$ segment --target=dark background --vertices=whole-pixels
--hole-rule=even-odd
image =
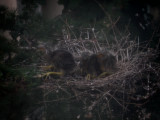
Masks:
[[[78,113],[83,114],[85,113],[82,106],[83,103],[75,101],[63,101],[47,104],[47,110],[40,101],[43,101],[43,90],[37,87],[42,84],[43,80],[33,77],[39,72],[35,64],[39,64],[41,60],[41,53],[33,48],[38,48],[39,42],[45,42],[43,43],[51,42],[54,46],[57,42],[57,38],[61,38],[61,31],[64,23],[61,19],[65,19],[71,25],[75,26],[75,28],[94,27],[97,29],[105,28],[107,32],[107,34],[111,34],[109,28],[106,28],[107,23],[103,23],[105,19],[109,24],[108,15],[112,18],[113,21],[116,21],[119,16],[120,18],[116,25],[123,32],[123,27],[129,24],[129,30],[131,34],[131,39],[138,38],[142,42],[149,42],[149,46],[152,48],[156,48],[159,41],[160,34],[159,30],[160,16],[160,4],[158,4],[158,0],[148,0],[144,1],[140,0],[74,0],[59,0],[58,3],[64,6],[62,13],[62,15],[54,17],[46,17],[42,10],[41,14],[36,12],[39,5],[43,7],[47,5],[47,2],[43,0],[19,0],[18,3],[18,15],[16,11],[11,11],[5,6],[0,6],[0,34],[0,57],[0,120],[24,120],[25,116],[29,116],[33,119],[30,120],[42,120],[43,116],[43,110],[47,111],[46,115],[46,119],[49,120],[55,119],[58,120],[62,120],[65,118],[70,120],[72,119],[76,119]],[[157,93],[149,99],[149,102],[142,107],[153,116],[147,119],[158,120],[160,117],[159,100],[159,87]],[[138,109],[133,106],[130,107],[131,111],[126,114],[124,119],[134,120],[139,118],[136,114]],[[3,34],[4,31],[9,31],[9,32],[13,40],[10,40],[5,36]],[[101,119],[109,119],[109,117],[105,117],[105,112]],[[52,98],[58,97],[53,95],[48,96]],[[119,120],[119,117],[115,117],[114,120]],[[19,42],[17,39],[19,36],[21,39]],[[60,93],[59,97],[63,96],[63,93]],[[94,117],[95,120],[98,118],[96,115]],[[159,58],[157,58],[156,62],[159,62]],[[81,117],[81,119],[87,119],[82,117]]]

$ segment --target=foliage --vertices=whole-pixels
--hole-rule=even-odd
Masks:
[[[0,103],[1,110],[0,119],[11,119],[22,120],[28,109],[26,109],[30,103],[31,97],[29,93],[32,91],[27,92],[27,89],[31,88],[40,83],[33,79],[33,77],[36,73],[36,71],[35,66],[31,66],[36,62],[37,62],[38,54],[36,54],[36,50],[31,50],[23,49],[23,47],[29,47],[28,43],[23,39],[22,38],[19,42],[17,39],[25,28],[27,26],[29,30],[29,25],[25,24],[21,24],[24,23],[28,21],[30,16],[29,15],[27,19],[25,18],[24,18],[22,14],[18,15],[17,16],[15,11],[11,11],[6,8],[2,6],[0,8],[0,62],[0,99],[1,97]],[[8,30],[11,36],[11,39],[7,39],[4,35],[4,31]],[[25,45],[23,44],[21,43],[25,43]]]
[[[5,108],[1,110],[0,119],[17,119],[21,120],[25,116],[34,119],[40,119],[44,117],[49,120],[55,118],[64,119],[64,116],[70,119],[112,119],[121,118],[128,113],[134,116],[135,114],[137,119],[139,114],[141,119],[150,117],[150,111],[143,110],[145,107],[139,105],[138,102],[143,102],[150,99],[154,93],[158,91],[159,79],[155,71],[159,71],[159,67],[155,61],[148,60],[149,57],[154,58],[155,51],[149,51],[152,45],[157,50],[155,46],[156,42],[142,48],[139,39],[135,39],[134,31],[130,32],[130,26],[128,18],[123,16],[120,10],[124,10],[124,6],[127,6],[126,2],[115,1],[113,2],[102,0],[76,0],[59,0],[59,3],[64,4],[65,8],[62,16],[59,16],[54,19],[47,20],[34,12],[36,8],[39,4],[44,5],[46,1],[42,0],[22,0],[22,11],[18,14],[14,11],[9,11],[4,7],[0,7],[0,26],[1,31],[9,30],[13,40],[8,40],[0,34],[0,95],[3,99],[0,100],[0,107]],[[84,77],[78,75],[78,78],[69,77],[63,78],[47,76],[43,79],[37,78],[34,76],[46,71],[41,71],[40,67],[47,64],[42,53],[39,50],[39,44],[43,43],[52,47],[56,45],[57,48],[64,48],[70,51],[76,58],[81,56],[82,52],[87,51],[94,53],[100,52],[102,50],[111,50],[115,55],[118,61],[120,71],[110,77],[106,77],[101,79],[97,79],[86,81]],[[137,109],[139,110],[133,113],[133,114],[127,111],[127,109]],[[149,91],[147,87],[148,83],[150,86]],[[134,105],[130,108],[130,104],[136,104]],[[121,20],[119,16],[124,17]],[[119,112],[123,110],[123,114]],[[148,104],[149,107],[153,107]]]
[[[8,11],[8,9],[6,7],[2,6],[0,6],[0,19],[1,17],[0,22],[0,26],[1,28],[0,29],[3,30],[12,30],[14,28],[15,20],[15,11]]]

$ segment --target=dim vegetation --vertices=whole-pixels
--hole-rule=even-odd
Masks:
[[[6,8],[2,6],[0,8],[0,87],[0,119],[5,120],[26,120],[30,118],[32,120],[50,120],[54,119],[63,120],[64,118],[69,119],[77,119],[84,120],[88,119],[97,120],[97,119],[101,120],[106,119],[111,120],[140,119],[138,120],[159,119],[159,107],[158,109],[159,101],[160,74],[159,53],[159,43],[156,32],[153,32],[153,36],[149,41],[142,39],[136,34],[140,32],[134,33],[135,29],[130,20],[122,20],[121,15],[124,16],[119,12],[115,13],[111,9],[112,3],[102,5],[98,0],[92,3],[92,7],[87,7],[91,4],[89,0],[86,3],[82,0],[75,1],[71,0],[67,2],[63,0],[59,0],[59,3],[65,5],[64,14],[53,19],[48,20],[39,15],[34,13],[35,10],[38,4],[45,4],[44,0],[33,0],[35,1],[22,0],[23,5],[24,5],[22,13],[17,15],[16,11],[10,11]],[[85,51],[91,54],[95,54],[106,51],[112,54],[115,56],[116,60],[117,71],[111,74],[100,77],[97,76],[89,80],[80,74],[79,62],[82,55]],[[69,76],[40,76],[43,74],[51,70],[45,70],[43,66],[49,65],[44,52],[46,50],[40,47],[45,46],[47,50],[64,49],[70,52],[75,58],[77,67],[74,74]],[[3,36],[3,33],[7,30],[11,34],[12,40]],[[120,5],[125,6],[127,4],[115,2],[116,6],[119,11]]]
[[[49,77],[44,78],[45,81],[43,86],[41,86],[45,91],[44,102],[46,106],[53,102],[72,101],[78,101],[82,103],[85,112],[83,113],[80,112],[76,117],[80,119],[88,119],[86,118],[95,119],[121,119],[126,118],[128,113],[134,116],[134,119],[151,119],[151,112],[145,110],[146,108],[144,107],[149,101],[159,90],[160,65],[155,61],[158,57],[158,45],[156,49],[150,48],[148,42],[142,43],[137,39],[130,39],[130,33],[127,25],[124,33],[121,33],[116,26],[118,20],[117,18],[116,22],[110,21],[111,24],[110,31],[112,38],[108,39],[106,32],[102,29],[98,30],[94,28],[83,28],[77,30],[79,34],[76,34],[75,32],[77,28],[66,23],[63,29],[63,40],[58,41],[57,47],[61,48],[65,48],[73,54],[75,58],[80,56],[84,52],[90,52],[91,54],[95,54],[102,51],[109,51],[116,56],[117,62],[118,71],[110,75],[103,78],[98,78],[87,80],[83,77],[79,76],[73,77],[67,77],[56,79]],[[58,94],[63,94],[63,96],[58,96],[52,99],[51,100],[50,96]],[[136,111],[132,114],[130,112],[133,107]],[[71,110],[72,106],[69,106]]]

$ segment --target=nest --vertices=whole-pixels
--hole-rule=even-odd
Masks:
[[[60,40],[56,46],[57,48],[61,48],[65,49],[69,51],[73,54],[75,58],[79,58],[83,52],[88,52],[92,54],[95,54],[102,51],[108,51],[116,57],[118,71],[110,75],[103,78],[98,78],[87,80],[81,76],[75,76],[63,77],[59,79],[49,78],[45,78],[44,86],[43,87],[45,90],[44,96],[51,94],[56,94],[60,93],[60,91],[69,96],[67,97],[61,97],[54,99],[50,100],[45,98],[44,102],[50,102],[68,100],[75,100],[83,102],[85,111],[89,112],[93,112],[99,105],[101,113],[105,111],[109,114],[113,114],[113,110],[116,111],[115,104],[122,110],[122,114],[129,110],[129,105],[134,105],[139,107],[143,105],[148,101],[150,97],[154,95],[159,88],[160,82],[159,84],[160,72],[160,65],[157,63],[155,61],[159,53],[156,49],[149,48],[148,43],[140,43],[138,39],[132,40],[130,38],[130,32],[125,32],[125,35],[122,36],[118,30],[112,25],[113,38],[110,42],[104,33],[106,33],[102,30],[97,32],[94,28],[85,28],[79,30],[79,36],[76,36],[72,27],[67,24],[62,31],[63,33],[63,40]]]

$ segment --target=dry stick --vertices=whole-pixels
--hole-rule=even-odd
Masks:
[[[75,95],[77,96],[73,96],[66,98],[61,98],[53,100],[48,101],[46,100],[42,101],[43,103],[54,102],[59,101],[68,100],[73,98],[77,98],[75,97],[80,96],[84,94],[84,93],[88,93],[88,91],[84,91],[86,92],[82,92],[78,94]],[[41,103],[41,102],[40,101],[40,103]]]
[[[127,48],[125,48],[125,49],[124,48],[122,52],[123,54],[124,55],[120,55],[124,58],[121,60],[124,60],[126,58],[128,61],[130,59],[132,52],[132,50],[135,45],[133,45],[135,44],[131,45],[132,43],[127,40],[125,41],[128,41],[130,45],[129,44]],[[126,42],[124,42],[124,44],[125,46]],[[125,50],[126,49],[126,53]],[[128,37],[128,36],[127,35],[127,37]],[[123,48],[123,45],[122,46]],[[130,52],[129,53],[129,51],[130,51]]]
[[[117,103],[125,109],[128,109],[120,103],[114,96],[115,94],[118,90],[117,88],[113,94],[112,96],[109,92],[106,92],[102,95],[104,96],[109,95],[111,97],[109,101],[108,99],[108,102],[113,98]]]
[[[148,100],[142,103],[134,103],[124,102],[129,105],[134,105],[139,106],[139,107],[144,105],[150,101]]]
[[[68,42],[65,40],[68,39],[66,34],[64,30],[63,34],[63,38],[66,45],[68,46]]]
[[[130,40],[128,48],[125,49],[127,49],[126,52],[127,60],[129,61],[132,55],[132,51],[134,50],[132,50],[135,45],[134,46],[134,42],[133,45],[131,41]],[[130,54],[129,55],[129,53],[130,53]]]
[[[106,15],[106,17],[107,15],[111,23],[112,29],[115,39],[116,42],[118,43],[118,42],[115,31],[114,32],[114,27],[115,25],[112,20],[110,16],[106,11],[102,5],[96,0],[94,0],[104,12]],[[119,19],[118,17],[117,21]]]
[[[98,51],[97,50],[96,46],[92,40],[91,42],[89,35],[89,30],[88,32],[89,28],[86,33],[87,33],[87,38],[84,39],[86,39],[93,44],[94,48],[95,48],[94,51]]]
[[[93,44],[95,48],[94,52],[95,51],[96,54],[98,51],[97,47],[94,41],[92,41]]]
[[[90,40],[89,34],[88,30],[86,32],[87,36],[88,37],[84,39]]]
[[[53,89],[49,91],[44,94],[44,96],[46,96],[50,93],[56,90],[54,89]]]
[[[98,112],[99,120],[102,120],[100,114],[98,110]]]
[[[107,37],[103,30],[102,31],[102,32],[105,38],[106,42],[109,48],[110,45],[108,41]]]
[[[124,46],[128,43],[128,39],[130,35],[130,33],[128,33],[128,35],[124,37],[123,37],[118,41],[117,45],[117,49],[121,50],[121,48],[122,50]],[[118,50],[117,53],[115,54],[118,54]],[[124,38],[125,41],[123,41]]]
[[[90,41],[93,45],[95,49],[94,50],[96,54],[98,51],[97,47],[94,41],[92,39],[91,41],[89,35],[89,31],[87,30],[86,34],[87,32],[87,40],[90,40]]]
[[[68,28],[69,29],[68,32],[68,34],[70,30],[71,31],[77,41],[77,38],[75,34],[72,30],[70,26],[67,21],[67,18],[65,22],[61,17],[61,19],[65,24]],[[70,44],[70,46],[73,53],[73,50],[71,46]],[[71,36],[69,37],[70,39],[71,41]],[[69,47],[68,49],[70,49]],[[70,34],[69,33],[69,35],[70,35]]]
[[[131,21],[131,19],[129,19],[128,24],[125,26],[126,28],[124,32],[125,33],[127,33],[127,30],[130,34],[128,27],[129,28]]]
[[[88,29],[87,32],[85,32],[87,36],[87,38],[85,38],[85,41],[81,40],[83,41],[81,42],[84,48],[84,51],[88,51],[87,50],[85,46],[84,43],[86,40],[86,39],[89,40],[89,38]]]
[[[67,41],[69,46],[68,49],[69,50],[73,51],[71,52],[73,53],[74,52],[73,47],[71,44],[71,42],[70,42],[72,38],[71,37],[70,30],[68,26],[67,30],[68,36]],[[73,42],[73,41],[72,40],[72,42]]]
[[[107,103],[109,110],[111,116],[111,120],[112,120],[112,113],[110,107],[110,105],[108,99],[106,99],[107,101]]]
[[[97,37],[94,31],[94,28],[91,29],[95,39],[94,39],[96,42],[99,49],[100,51],[101,48],[97,40]]]
[[[109,101],[113,98],[122,108],[127,109],[127,108],[120,103],[114,96],[108,93],[109,97],[110,95],[111,97]],[[115,93],[114,92],[114,94],[115,94]]]
[[[118,40],[115,32],[114,27],[115,26],[111,19],[110,15],[109,18],[111,23],[112,29],[115,39],[115,40],[118,45]]]
[[[64,22],[67,26],[69,29],[73,34],[76,40],[77,40],[77,38],[75,34],[72,30],[70,26],[67,21],[65,22],[64,20]],[[63,20],[62,17],[61,19]]]
[[[82,45],[84,49],[85,52],[86,50],[86,49],[81,36],[82,31],[80,34],[80,42]]]

